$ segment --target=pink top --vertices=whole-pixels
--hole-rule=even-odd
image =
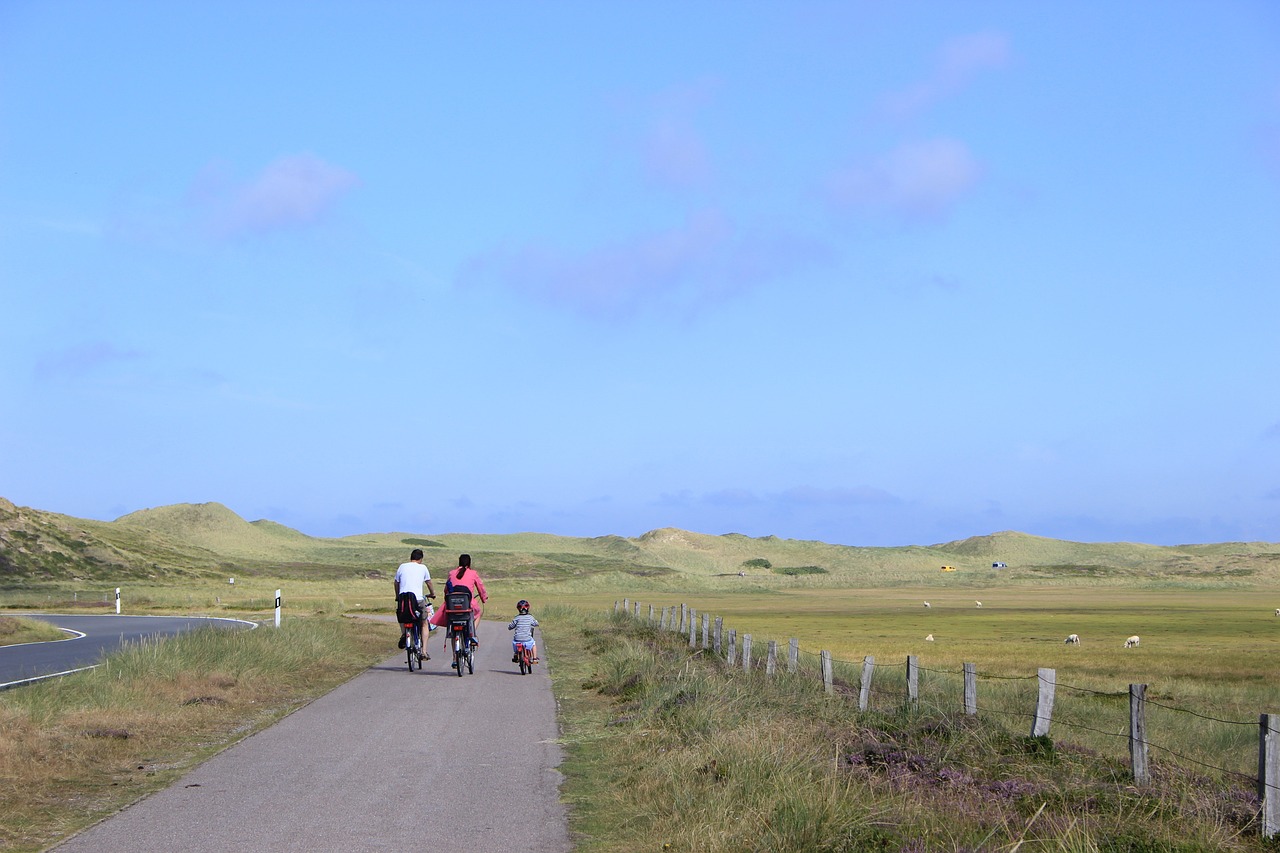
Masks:
[[[454,588],[468,588],[472,594],[472,611],[477,620],[481,615],[483,602],[487,601],[487,594],[483,582],[477,572],[472,567],[467,569],[461,580],[458,577],[458,571],[456,567],[445,576],[446,586],[451,583]],[[440,626],[447,624],[444,608],[439,608],[430,623]]]

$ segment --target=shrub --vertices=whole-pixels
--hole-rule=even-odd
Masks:
[[[801,566],[797,567],[773,567],[773,572],[780,575],[793,576],[820,574],[824,574],[828,573],[825,568],[818,566]]]
[[[403,544],[425,547],[445,547],[444,543],[424,538],[405,538],[401,540]]]

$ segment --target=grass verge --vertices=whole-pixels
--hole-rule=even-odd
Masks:
[[[683,639],[620,615],[593,614],[566,607],[548,607],[539,614],[551,639],[552,672],[566,748],[564,793],[572,808],[571,824],[581,850],[797,851],[1102,851],[1110,853],[1274,850],[1257,836],[1255,796],[1245,785],[1224,786],[1172,768],[1160,768],[1150,788],[1134,789],[1124,764],[1063,741],[1015,736],[1000,725],[961,715],[899,711],[861,713],[845,699],[827,697],[812,681],[729,669],[708,654],[691,650]]]
[[[0,615],[0,646],[49,641],[65,639],[68,635],[56,627],[40,620],[16,616]]]
[[[0,833],[0,851],[35,851],[70,835],[169,783],[199,762],[276,721],[386,657],[386,624],[336,618],[286,620],[280,629],[233,631],[208,629],[160,641],[142,642],[105,659],[97,669],[0,693]]]

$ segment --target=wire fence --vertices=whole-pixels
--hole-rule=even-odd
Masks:
[[[1147,685],[1126,685],[1125,690],[1109,691],[1060,682],[1054,669],[1040,669],[1034,674],[1014,676],[978,672],[973,663],[955,670],[921,666],[916,655],[895,661],[845,660],[800,649],[797,639],[771,643],[726,627],[721,618],[699,613],[684,605],[656,608],[625,600],[615,603],[615,610],[671,631],[687,634],[690,647],[712,651],[727,665],[767,673],[789,673],[859,705],[860,710],[884,713],[907,711],[928,717],[965,713],[996,721],[1012,734],[1030,735],[1067,732],[1073,745],[1130,770],[1139,784],[1145,782],[1148,751],[1221,782],[1228,779],[1253,785],[1260,799],[1263,837],[1280,836],[1280,715],[1263,713],[1252,719],[1233,719],[1145,697]]]

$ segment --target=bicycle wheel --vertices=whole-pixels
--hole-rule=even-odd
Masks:
[[[411,628],[406,634],[406,641],[405,645],[407,657],[407,663],[409,671],[413,672],[416,658],[415,653],[414,633]]]
[[[474,673],[474,650],[469,647],[466,653],[466,661],[469,675]]]
[[[459,678],[464,674],[463,669],[465,658],[463,650],[463,642],[460,636],[455,632],[453,641],[454,655],[454,667]]]
[[[530,657],[527,649],[522,645],[518,655],[520,674],[525,675],[531,671]]]

